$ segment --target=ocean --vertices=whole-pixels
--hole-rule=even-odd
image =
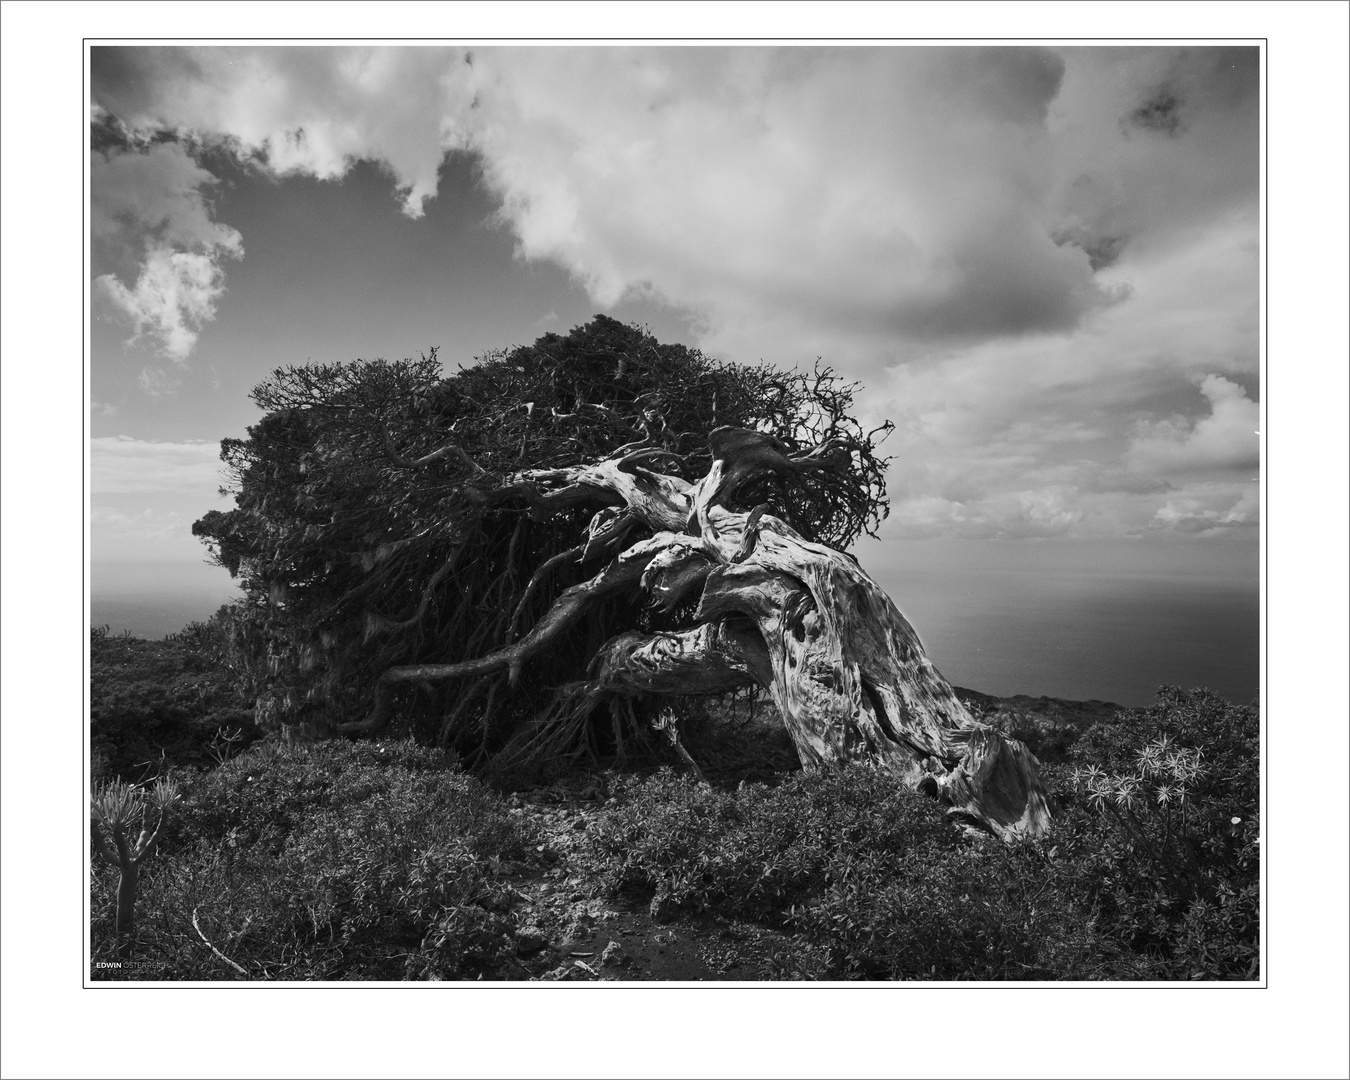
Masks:
[[[177,632],[189,623],[208,619],[225,601],[197,595],[175,595],[171,593],[159,593],[135,598],[91,596],[91,627],[108,626],[113,634],[128,632],[134,637],[156,640]]]
[[[1216,583],[1140,578],[997,578],[976,574],[955,582],[941,577],[897,574],[887,590],[918,633],[931,660],[951,683],[997,696],[1022,694],[1079,700],[1100,699],[1128,707],[1152,704],[1159,686],[1206,687],[1238,705],[1251,703],[1260,692],[1260,604],[1258,590]]]
[[[177,632],[190,622],[207,620],[222,605],[242,595],[224,570],[204,563],[111,563],[92,565],[90,579],[90,623],[92,627],[108,626],[114,634],[129,632],[134,636],[154,640]]]
[[[1144,706],[1154,701],[1158,686],[1205,687],[1238,704],[1250,703],[1259,695],[1260,608],[1258,588],[1223,574],[1152,572],[1145,566],[1126,566],[1114,574],[1067,564],[1059,557],[1050,573],[1042,558],[1019,557],[1002,563],[946,565],[939,558],[890,559],[868,569],[917,631],[931,660],[952,684],[998,696],[1021,694]],[[115,573],[94,571],[91,595],[91,624],[152,639],[176,632],[190,621],[206,619],[238,592],[223,571],[209,567],[144,567],[131,573],[124,565]]]

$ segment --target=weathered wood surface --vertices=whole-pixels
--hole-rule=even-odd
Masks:
[[[448,665],[419,665],[387,671],[375,717],[353,729],[379,726],[388,710],[388,691],[394,684],[509,669],[514,679],[522,664],[557,640],[590,605],[618,591],[640,590],[666,611],[698,594],[695,625],[678,633],[623,633],[601,647],[588,674],[594,688],[614,694],[715,694],[754,684],[770,692],[807,770],[862,760],[892,772],[898,781],[935,795],[1005,840],[1034,836],[1047,830],[1050,816],[1035,759],[1023,745],[976,721],[925,655],[916,633],[884,592],[850,556],[805,539],[763,505],[748,511],[727,509],[745,482],[768,471],[788,475],[847,466],[847,451],[827,443],[806,454],[788,457],[772,438],[749,430],[720,428],[711,435],[712,466],[696,484],[658,471],[664,452],[644,451],[582,467],[522,473],[499,490],[520,494],[540,517],[577,504],[601,503],[585,539],[586,551],[612,549],[615,556],[597,576],[564,592],[547,615],[520,640],[484,658]],[[638,525],[653,535],[624,549],[623,542]]]

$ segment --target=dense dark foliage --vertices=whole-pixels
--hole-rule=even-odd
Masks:
[[[647,776],[611,773],[594,781],[607,796],[571,849],[569,871],[597,896],[651,904],[661,919],[697,925],[750,923],[771,929],[783,942],[768,967],[749,978],[1001,980],[1252,979],[1259,973],[1258,731],[1254,710],[1231,706],[1207,692],[1163,688],[1156,706],[1092,724],[1069,751],[1108,779],[1074,781],[1074,762],[1055,767],[1063,803],[1050,838],[1011,847],[959,828],[938,805],[861,766],[830,775],[780,774],[773,783],[707,786],[666,769]],[[183,797],[142,877],[136,940],[121,954],[113,927],[114,870],[93,865],[93,960],[134,960],[124,968],[94,970],[95,977],[169,979],[525,978],[520,941],[529,932],[513,882],[542,874],[556,856],[517,808],[461,770],[453,755],[403,742],[280,744],[267,739],[210,770],[177,770]],[[1184,821],[1175,791],[1159,804],[1158,787],[1177,783],[1159,767],[1188,768],[1198,752],[1203,771],[1187,779]],[[1164,734],[1172,741],[1161,757],[1151,749]]]
[[[246,977],[290,980],[457,978],[497,969],[514,954],[508,917],[511,895],[497,882],[502,861],[524,856],[530,838],[500,802],[439,752],[404,742],[255,747],[211,772],[184,776],[184,798],[171,821],[163,854],[147,864],[142,876],[138,944],[124,968],[94,968],[95,977],[199,980]],[[113,925],[111,869],[95,866],[92,954],[95,965],[118,956]],[[211,952],[208,941],[231,961],[231,966]]]
[[[419,361],[375,361],[278,370],[252,393],[265,414],[244,439],[222,443],[238,508],[208,513],[193,528],[248,594],[237,624],[237,654],[264,729],[307,724],[321,730],[368,713],[373,681],[394,664],[445,663],[482,656],[513,641],[537,621],[563,589],[591,577],[614,552],[577,546],[594,514],[613,499],[596,488],[596,502],[545,514],[525,472],[592,463],[638,447],[664,453],[662,469],[681,468],[690,480],[708,465],[707,433],[723,424],[770,432],[794,452],[843,435],[853,449],[851,477],[842,485],[804,476],[787,489],[772,477],[741,492],[751,506],[769,498],[806,536],[843,547],[884,516],[883,462],[851,416],[852,390],[825,371],[807,373],[725,364],[600,316],[565,336],[550,334],[445,377],[434,354]],[[397,712],[412,735],[477,757],[497,749],[522,720],[540,712],[557,686],[582,677],[598,646],[621,629],[657,629],[681,613],[661,615],[619,599],[596,608],[560,647],[530,662],[518,683],[502,675],[404,691]]]
[[[1260,883],[1260,724],[1256,707],[1231,705],[1211,692],[1162,687],[1156,704],[1144,711],[1093,726],[1074,746],[1070,756],[1077,765],[1072,799],[1063,816],[1065,834],[1079,866],[1079,883],[1097,906],[1102,924],[1133,950],[1153,957],[1170,978],[1256,978],[1259,965]]]
[[[401,741],[333,743],[294,738],[365,714],[374,681],[390,666],[477,658],[519,638],[569,585],[591,578],[616,548],[575,546],[608,496],[542,511],[530,471],[582,465],[642,448],[692,479],[708,466],[707,432],[724,423],[771,433],[794,452],[837,436],[852,456],[849,483],[782,488],[773,476],[739,493],[745,509],[769,501],[806,535],[841,548],[884,515],[883,463],[849,414],[852,391],[829,376],[724,365],[604,318],[444,377],[436,358],[279,370],[253,394],[265,414],[244,439],[223,444],[238,508],[206,515],[193,529],[245,588],[246,600],[162,643],[93,633],[91,678],[93,773],[146,785],[171,773],[182,795],[140,877],[135,931],[115,931],[111,865],[93,865],[93,961],[132,963],[94,976],[175,979],[525,978],[543,938],[525,919],[516,883],[540,876],[554,852],[521,812],[461,768],[491,759],[523,721],[557,707],[602,642],[622,629],[658,630],[682,618],[613,599],[588,612],[564,643],[528,663],[518,683],[503,674],[400,691]],[[727,711],[676,701],[692,751],[715,747],[714,787],[665,771],[602,777],[605,799],[567,840],[571,872],[597,896],[647,903],[653,919],[756,923],[783,941],[763,976],[838,979],[1249,979],[1259,977],[1259,720],[1207,692],[1163,688],[1154,707],[1074,722],[1058,709],[1022,710],[973,694],[975,712],[1040,755],[1059,802],[1050,838],[1009,847],[957,824],[935,803],[899,788],[892,776],[859,765],[825,776],[791,771],[793,753],[727,721]],[[613,765],[624,742],[617,712],[588,728],[585,747]]]
[[[217,756],[236,752],[261,735],[253,723],[252,701],[241,692],[238,673],[230,667],[230,617],[227,611],[204,623],[193,623],[179,633],[155,642],[109,633],[105,626],[91,632],[90,673],[90,733],[94,780],[116,775],[133,780],[156,774],[166,765],[207,765]]]
[[[1101,954],[1087,911],[1055,893],[1048,874],[1054,859],[1038,846],[1009,849],[991,838],[975,840],[958,830],[934,802],[898,788],[885,774],[864,766],[831,775],[797,776],[776,787],[749,784],[733,792],[719,792],[665,772],[650,780],[630,783],[598,836],[608,863],[602,879],[614,891],[634,890],[675,911],[720,913],[797,931],[793,946],[781,958],[775,977],[919,979],[1012,979],[1101,977],[1112,969],[1085,967]]]
[[[797,777],[776,788],[749,787],[725,794],[670,776],[631,785],[603,837],[613,889],[637,889],[685,910],[711,910],[770,921],[804,932],[787,968],[810,977],[1033,979],[1253,979],[1259,976],[1260,878],[1259,719],[1255,708],[1232,706],[1210,692],[1162,687],[1156,705],[1096,722],[1082,736],[1024,715],[996,719],[1070,764],[1049,769],[1061,788],[1061,806],[1051,839],[1014,848],[958,835],[937,805],[887,784],[886,777],[862,768],[827,777]]]

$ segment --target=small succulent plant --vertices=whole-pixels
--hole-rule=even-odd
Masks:
[[[140,866],[153,851],[161,836],[170,811],[180,798],[176,782],[162,776],[151,786],[138,786],[115,780],[96,786],[91,801],[91,832],[96,854],[121,871],[117,892],[116,927],[119,933],[129,933],[135,926],[135,904]],[[151,828],[152,811],[158,811]]]

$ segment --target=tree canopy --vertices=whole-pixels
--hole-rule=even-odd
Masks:
[[[377,360],[278,369],[251,394],[265,414],[244,438],[221,443],[236,509],[207,513],[193,528],[246,592],[235,635],[263,726],[301,725],[329,731],[353,725],[372,710],[377,682],[390,668],[454,664],[492,654],[519,641],[548,614],[565,591],[594,578],[618,553],[652,536],[653,526],[606,486],[577,479],[576,470],[603,460],[676,483],[697,481],[714,463],[710,435],[722,428],[760,434],[787,460],[802,460],[828,446],[834,468],[760,469],[723,494],[732,511],[768,506],[804,540],[843,549],[885,516],[884,462],[876,447],[886,428],[865,431],[852,414],[854,388],[818,365],[812,372],[723,363],[602,315],[582,327],[489,355],[447,376],[436,354],[397,362]],[[655,607],[620,589],[579,611],[567,634],[512,668],[448,683],[411,679],[397,689],[399,723],[418,736],[481,758],[493,754],[530,718],[547,709],[557,690],[583,678],[604,644],[622,631],[653,632],[688,628],[697,598]]]

